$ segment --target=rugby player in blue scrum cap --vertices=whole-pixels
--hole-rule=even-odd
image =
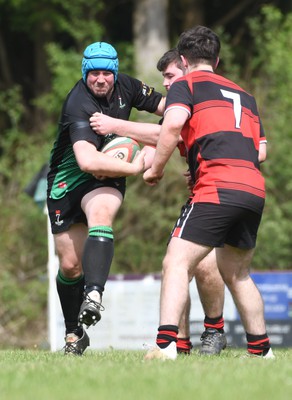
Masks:
[[[82,62],[82,77],[71,90],[64,102],[58,128],[58,133],[51,154],[48,178],[48,189],[47,202],[52,231],[59,260],[59,269],[56,279],[57,288],[65,323],[65,354],[81,355],[89,345],[89,338],[84,329],[84,325],[88,327],[97,323],[101,319],[102,298],[114,253],[114,238],[112,226],[116,215],[123,202],[126,186],[126,176],[137,175],[144,171],[144,155],[143,150],[131,164],[109,156],[99,151],[104,144],[105,138],[95,133],[90,126],[89,119],[96,111],[125,121],[129,119],[132,108],[162,115],[164,108],[164,99],[161,94],[140,81],[118,71],[119,62],[117,53],[113,46],[104,42],[91,43],[85,50]]]

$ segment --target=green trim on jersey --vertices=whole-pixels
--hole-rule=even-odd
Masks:
[[[72,145],[67,148],[64,154],[62,161],[58,167],[58,171],[55,177],[51,190],[50,194],[50,198],[57,200],[64,197],[66,193],[71,191],[81,184],[90,180],[94,179],[92,175],[82,171],[77,163],[73,149]]]

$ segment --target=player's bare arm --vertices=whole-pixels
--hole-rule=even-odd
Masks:
[[[138,175],[144,171],[144,160],[145,154],[143,150],[136,156],[135,160],[131,163],[126,162],[117,158],[114,158],[101,152],[97,151],[94,145],[84,140],[81,140],[73,144],[73,149],[78,164],[81,170],[95,176],[117,177]]]
[[[120,136],[125,136],[130,137],[135,140],[146,145],[156,145],[160,131],[161,126],[157,124],[153,123],[143,123],[130,121],[114,118],[98,112],[95,112],[90,119],[90,125],[93,130],[98,134],[103,135],[114,133]]]
[[[258,159],[260,163],[264,162],[266,160],[267,154],[267,143],[265,142],[260,142],[259,149]]]
[[[144,173],[143,177],[146,183],[150,185],[154,185],[158,183],[163,176],[164,167],[171,156],[177,145],[180,138],[181,129],[188,118],[188,114],[185,110],[176,108],[168,111],[165,115],[164,121],[162,125],[160,134],[156,149],[156,151],[153,162],[151,168]]]
[[[165,109],[166,97],[162,97],[155,112],[156,115],[163,116]]]

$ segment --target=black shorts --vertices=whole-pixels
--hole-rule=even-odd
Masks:
[[[98,188],[107,187],[111,187],[117,189],[122,195],[124,198],[126,187],[126,180],[123,176],[122,178],[108,179],[101,181],[97,179],[86,182],[78,186],[73,190],[69,192],[62,198],[56,200],[48,197],[47,202],[48,212],[50,220],[52,233],[55,234],[67,231],[71,225],[78,223],[83,223],[87,226],[87,219],[81,207],[82,198],[88,193]]]
[[[171,233],[171,237],[178,237],[196,243],[212,247],[222,247],[226,244],[243,249],[250,249],[255,247],[258,230],[262,215],[245,208],[233,206],[208,203],[195,203],[191,204],[187,201],[186,206],[182,207],[181,214],[176,223]]]

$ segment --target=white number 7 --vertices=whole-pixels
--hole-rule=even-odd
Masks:
[[[231,99],[233,102],[233,108],[235,119],[235,126],[236,128],[240,128],[241,116],[241,112],[242,108],[241,106],[240,95],[237,93],[221,89],[220,88],[222,95],[226,98]]]

